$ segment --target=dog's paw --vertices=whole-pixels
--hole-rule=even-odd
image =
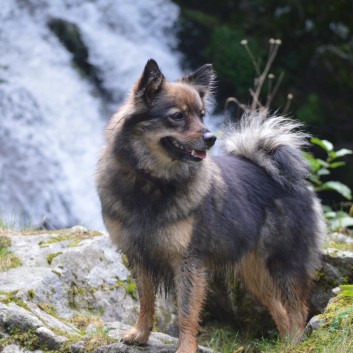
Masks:
[[[122,341],[123,343],[131,345],[132,344],[136,344],[143,345],[147,343],[149,336],[150,332],[146,332],[138,329],[134,327],[135,328],[132,328],[125,333],[122,339]]]

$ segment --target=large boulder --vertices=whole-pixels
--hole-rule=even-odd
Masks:
[[[20,305],[13,303],[6,304],[0,303],[0,348],[2,352],[11,353],[18,353],[36,351],[46,351],[50,350],[61,351],[76,353],[90,352],[101,353],[138,353],[142,352],[151,353],[173,353],[176,351],[177,339],[168,335],[157,332],[152,333],[147,345],[142,347],[125,345],[121,341],[123,333],[131,327],[121,322],[107,322],[96,320],[83,329],[79,330],[65,320],[60,319],[51,315],[40,309],[40,307],[24,301]],[[213,351],[204,347],[199,347],[199,352],[204,353],[212,353]]]
[[[9,297],[19,300],[26,301],[49,308],[62,318],[71,318],[83,312],[92,315],[96,315],[107,321],[121,321],[130,325],[135,322],[139,307],[136,285],[130,274],[123,257],[111,243],[107,234],[89,231],[82,227],[73,227],[73,229],[48,232],[33,232],[10,235],[12,244],[10,249],[20,260],[22,266],[10,269],[5,272],[0,272],[0,298],[4,301]],[[160,296],[157,306],[159,320],[156,326],[166,332],[175,332],[175,308],[172,301]]]

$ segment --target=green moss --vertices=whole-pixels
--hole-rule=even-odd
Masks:
[[[71,233],[71,232],[70,228],[69,230],[61,230],[53,232],[45,231],[47,232],[40,231],[39,230],[40,234],[53,234],[54,236],[49,239],[44,241],[40,241],[39,244],[41,248],[50,246],[52,244],[68,241],[72,241],[71,243],[66,246],[69,247],[75,247],[83,240],[102,235],[103,234],[97,231],[90,231],[83,233]]]
[[[28,290],[27,294],[29,299],[33,299],[35,296],[35,292],[32,288],[31,290]]]
[[[0,235],[0,248],[7,248],[11,246],[12,245],[12,241],[10,237],[4,235]]]
[[[14,268],[18,267],[22,265],[20,258],[15,255],[14,254],[9,248],[11,246],[12,242],[10,238],[4,235],[0,235],[0,272],[4,272],[12,268]]]
[[[9,336],[7,337],[0,338],[0,348],[3,349],[7,346],[11,344],[16,344],[28,350],[33,351],[39,349],[44,350],[47,348],[42,345],[40,345],[39,340],[37,335],[36,335],[34,330],[30,330],[23,332],[22,330],[16,329],[11,331]]]
[[[129,263],[127,258],[126,255],[122,254],[121,257],[122,257],[122,261],[125,266],[125,267],[129,268]]]
[[[63,276],[61,275],[63,274],[55,270],[53,270],[51,271],[59,277]]]
[[[15,303],[17,305],[27,310],[29,310],[29,308],[27,304],[21,299],[18,296],[17,298],[18,290],[14,290],[16,291],[10,291],[8,292],[4,291],[0,291],[0,295],[1,294],[4,296],[0,301],[5,304]]]
[[[49,304],[42,303],[38,304],[38,307],[45,312],[50,315],[59,319],[60,319],[57,314],[56,311],[57,310],[55,306],[50,304]]]
[[[82,239],[78,239],[68,245],[67,247],[72,247],[70,248],[76,247],[80,244],[81,240]]]
[[[48,264],[51,264],[54,258],[64,253],[62,252],[58,252],[56,253],[50,254],[47,256],[47,260]]]
[[[137,286],[135,281],[130,277],[129,276],[127,280],[124,284],[125,289],[126,293],[132,297],[133,299],[137,300],[138,296],[137,295]]]

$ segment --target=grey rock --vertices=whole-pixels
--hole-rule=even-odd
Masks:
[[[38,342],[45,347],[50,350],[57,350],[61,348],[61,347],[68,339],[62,336],[56,334],[49,329],[45,327],[40,327],[35,331],[38,337]]]
[[[61,331],[66,332],[71,335],[76,335],[80,332],[79,331],[75,326],[71,324],[58,319],[51,315],[50,315],[41,309],[36,305],[30,302],[26,303],[30,311],[40,319],[48,328],[52,329],[56,329]]]
[[[0,303],[0,326],[6,328],[6,330],[10,332],[11,330],[16,329],[27,331],[31,329],[35,329],[41,327],[43,324],[41,320],[40,320],[34,315],[23,308],[19,306],[14,303],[11,303],[8,305]]]
[[[131,327],[127,325],[120,322],[113,322],[111,323],[107,323],[104,328],[108,330],[108,335],[112,338],[116,339],[119,342],[108,345],[100,347],[94,351],[97,353],[138,353],[142,352],[157,353],[175,353],[177,346],[177,339],[168,335],[158,332],[152,332],[150,337],[146,345],[142,346],[130,346],[120,342],[124,332],[131,328]],[[199,353],[213,353],[214,351],[205,347],[199,346]]]
[[[14,344],[12,344],[7,346],[2,350],[2,352],[0,353],[24,353],[29,352],[20,347]]]
[[[315,316],[311,318],[306,327],[305,332],[307,333],[311,333],[311,332],[316,330],[323,326],[326,323],[325,320],[317,316]]]
[[[0,274],[0,292],[17,292],[16,296],[22,300],[36,304],[47,304],[53,306],[59,316],[69,318],[81,311],[89,312],[101,316],[103,320],[114,321],[123,321],[132,325],[136,319],[139,307],[136,295],[132,295],[126,291],[126,287],[130,280],[130,273],[124,264],[121,255],[110,241],[107,234],[97,235],[80,226],[76,226],[66,231],[60,231],[49,234],[43,234],[11,235],[12,244],[11,249],[21,260],[22,266]],[[172,300],[165,300],[161,298],[157,303],[158,328],[169,333],[175,333],[175,306]],[[40,316],[39,312],[35,313]]]

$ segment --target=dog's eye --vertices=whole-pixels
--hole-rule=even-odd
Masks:
[[[184,119],[184,115],[180,112],[177,112],[173,114],[169,117],[173,120],[176,121],[182,121]]]

